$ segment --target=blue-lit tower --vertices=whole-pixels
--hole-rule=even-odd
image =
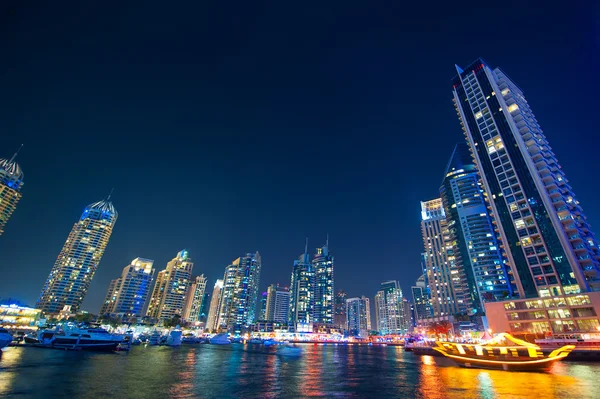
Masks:
[[[0,235],[4,233],[4,228],[7,222],[16,208],[17,204],[21,197],[21,189],[23,185],[23,173],[20,167],[15,161],[18,151],[9,159],[0,159]]]

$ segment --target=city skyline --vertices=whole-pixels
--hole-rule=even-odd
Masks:
[[[287,35],[272,14],[261,15],[257,36],[245,35],[249,25],[241,20],[231,35],[212,42],[209,25],[196,24],[190,12],[190,33],[184,37],[152,27],[140,34],[120,25],[105,39],[92,34],[112,16],[84,7],[76,22],[52,7],[41,10],[48,17],[24,16],[7,27],[13,34],[4,37],[7,58],[15,61],[15,68],[4,71],[7,104],[0,108],[5,133],[0,156],[7,159],[24,142],[17,161],[26,173],[23,195],[0,240],[0,269],[12,277],[0,283],[0,293],[33,304],[72,223],[72,216],[115,186],[114,203],[122,215],[82,307],[97,312],[109,284],[128,261],[141,255],[162,266],[183,246],[202,259],[201,269],[211,285],[233,257],[251,248],[263,253],[265,283],[289,284],[289,261],[299,253],[298,245],[306,236],[318,238],[329,231],[336,256],[336,285],[351,296],[372,296],[381,281],[398,278],[405,293],[419,276],[418,201],[436,197],[451,147],[464,140],[452,108],[448,83],[454,74],[453,64],[466,65],[480,55],[493,65],[500,65],[523,89],[580,200],[592,227],[600,225],[600,211],[594,208],[593,172],[580,160],[593,159],[598,139],[593,135],[595,107],[592,77],[597,69],[595,35],[581,23],[568,27],[582,15],[573,10],[547,10],[540,22],[536,8],[525,4],[516,16],[499,6],[488,14],[496,21],[529,21],[534,15],[537,24],[513,23],[513,33],[527,42],[523,47],[508,46],[507,37],[490,23],[475,22],[482,35],[472,36],[473,26],[445,17],[435,21],[435,27],[452,35],[429,34],[398,12],[373,9],[378,17],[366,21],[358,35],[353,22],[334,30],[319,22],[301,38]],[[63,33],[47,29],[52,17],[64,24]],[[147,191],[157,182],[168,182],[170,190]],[[139,12],[124,6],[117,11],[127,19]],[[464,15],[465,21],[481,12],[475,6]],[[341,19],[363,15],[346,9]],[[156,52],[168,54],[163,63],[156,60]],[[82,137],[101,144],[82,145]],[[252,152],[252,162],[238,154]],[[207,51],[189,52],[197,46]],[[563,101],[583,96],[583,101]],[[180,187],[190,191],[175,195]],[[307,154],[303,162],[295,154]],[[309,13],[300,16],[315,21]],[[49,52],[30,51],[42,47]]]

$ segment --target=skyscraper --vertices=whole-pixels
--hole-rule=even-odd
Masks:
[[[135,258],[129,265],[124,268],[120,277],[111,281],[105,300],[100,310],[100,315],[113,314],[119,314],[125,316],[133,316],[140,317],[144,315],[145,308],[148,298],[152,281],[154,275],[153,260],[141,258]]]
[[[264,292],[261,294],[260,301],[260,307],[259,320],[267,320],[267,310],[268,292]]]
[[[371,329],[370,310],[370,306],[369,299],[363,296],[361,297],[349,298],[346,300],[347,308],[347,328],[349,335],[355,336],[363,338],[367,338]]]
[[[314,298],[313,321],[317,323],[333,324],[334,320],[334,257],[330,254],[328,246],[328,238],[326,245],[318,249],[312,261],[312,268],[314,272]]]
[[[288,318],[290,299],[289,287],[283,287],[273,284],[268,287],[267,295],[265,320],[283,323],[287,322]]]
[[[45,314],[56,315],[66,306],[70,306],[70,311],[75,314],[83,301],[96,270],[108,243],[118,216],[109,196],[107,199],[88,205],[84,210],[80,218],[74,225],[45,283],[40,296],[36,304],[36,308],[41,309]]]
[[[417,324],[433,316],[432,312],[430,299],[428,286],[426,284],[425,279],[425,275],[421,275],[417,280],[414,286],[411,287],[414,304],[415,322]]]
[[[183,314],[183,319],[189,322],[199,322],[203,303],[207,279],[203,274],[196,277],[187,290]]]
[[[258,286],[260,277],[261,265],[261,259],[260,255],[257,251],[256,253],[248,253],[244,256],[236,259],[226,268],[224,276],[224,284],[222,298],[220,306],[220,320],[219,318],[220,329],[226,330],[235,333],[239,333],[244,328],[255,321],[258,292]]]
[[[516,290],[521,297],[545,297],[600,290],[600,255],[598,244],[570,185],[520,88],[500,68],[492,69],[479,58],[465,69],[457,68],[458,75],[453,79],[454,102],[467,140],[481,175],[488,202],[496,221],[501,240],[507,247],[506,255],[515,277]]]
[[[158,273],[156,281],[147,312],[147,316],[163,321],[173,318],[176,315],[183,317],[183,313],[187,291],[191,283],[191,279],[193,264],[189,256],[188,251],[184,249],[177,254],[177,256],[167,263],[166,268]]]
[[[294,263],[291,279],[290,292],[289,320],[296,329],[298,324],[308,324],[313,322],[314,294],[314,271],[308,255],[307,242],[305,246],[305,251]]]
[[[335,297],[335,309],[334,324],[341,330],[345,330],[347,326],[346,308],[346,304],[347,294],[342,290],[338,290]]]
[[[15,160],[17,153],[15,153],[9,160],[5,159],[0,159],[0,235],[3,234],[5,225],[15,210],[17,204],[21,197],[21,189],[23,185],[23,173],[20,167]]]
[[[407,315],[404,308],[402,291],[398,281],[394,280],[381,283],[380,289],[375,296],[375,303],[377,327],[379,333],[383,335],[392,334],[405,334],[408,330]]]
[[[428,201],[421,202],[422,216],[421,226],[424,245],[424,258],[426,277],[429,284],[432,309],[434,317],[447,316],[459,313],[459,309],[452,280],[458,277],[453,265],[452,254],[448,254],[451,247],[448,236],[446,218],[441,198]]]
[[[466,144],[460,143],[455,148],[447,168],[440,192],[442,197],[448,227],[449,237],[453,250],[456,269],[463,284],[462,291],[468,297],[464,299],[474,313],[484,313],[483,302],[518,296],[516,284],[510,281],[513,273],[502,254],[502,246],[497,239],[492,220],[484,200],[483,189],[480,185],[476,167],[473,162]]]
[[[219,312],[223,289],[223,280],[219,279],[215,282],[210,303],[206,324],[206,330],[212,332],[218,330],[219,324]]]

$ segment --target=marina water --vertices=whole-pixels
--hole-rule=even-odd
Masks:
[[[303,345],[304,353],[301,358],[286,358],[275,354],[275,349],[242,344],[223,347],[208,345],[191,345],[178,348],[135,346],[130,353],[100,353],[16,347],[5,349],[0,360],[0,397],[37,398],[65,397],[82,398],[112,397],[117,398],[288,398],[311,397],[362,398],[426,398],[431,399],[454,398],[536,398],[597,398],[600,391],[600,363],[561,362],[553,366],[550,372],[512,372],[461,368],[453,365],[448,359],[425,356],[419,357],[395,347]]]

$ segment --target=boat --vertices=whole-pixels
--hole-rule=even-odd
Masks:
[[[276,354],[281,356],[294,357],[298,357],[302,356],[303,350],[299,347],[298,347],[291,345],[282,345],[282,346],[278,348]]]
[[[466,367],[485,368],[522,371],[547,369],[554,363],[563,359],[576,347],[572,345],[566,345],[556,349],[547,355],[544,354],[539,346],[516,338],[507,333],[502,333],[485,343],[479,344],[437,341],[434,350],[451,359],[460,365]]]
[[[263,340],[258,338],[253,338],[249,340],[246,342],[249,344],[263,344]]]
[[[263,342],[263,344],[266,346],[274,346],[282,344],[280,342],[273,339],[268,339]]]
[[[147,345],[154,346],[159,344],[162,337],[161,333],[156,330],[149,336],[149,337],[147,341]]]
[[[224,334],[218,334],[209,339],[209,343],[215,345],[227,345],[231,344],[231,342],[228,337],[226,333],[222,333]]]
[[[168,335],[166,339],[165,345],[168,346],[180,346],[182,343],[182,331],[179,329],[173,329]]]
[[[101,328],[80,328],[69,326],[62,329],[48,330],[39,330],[36,338],[29,336],[25,338],[25,342],[34,344],[38,346],[69,349],[77,349],[101,351],[111,351],[116,350],[117,346],[124,341],[123,335],[112,334]]]
[[[4,328],[0,328],[0,350],[5,347],[6,347],[11,343],[13,339],[12,335],[8,332],[8,330]]]

